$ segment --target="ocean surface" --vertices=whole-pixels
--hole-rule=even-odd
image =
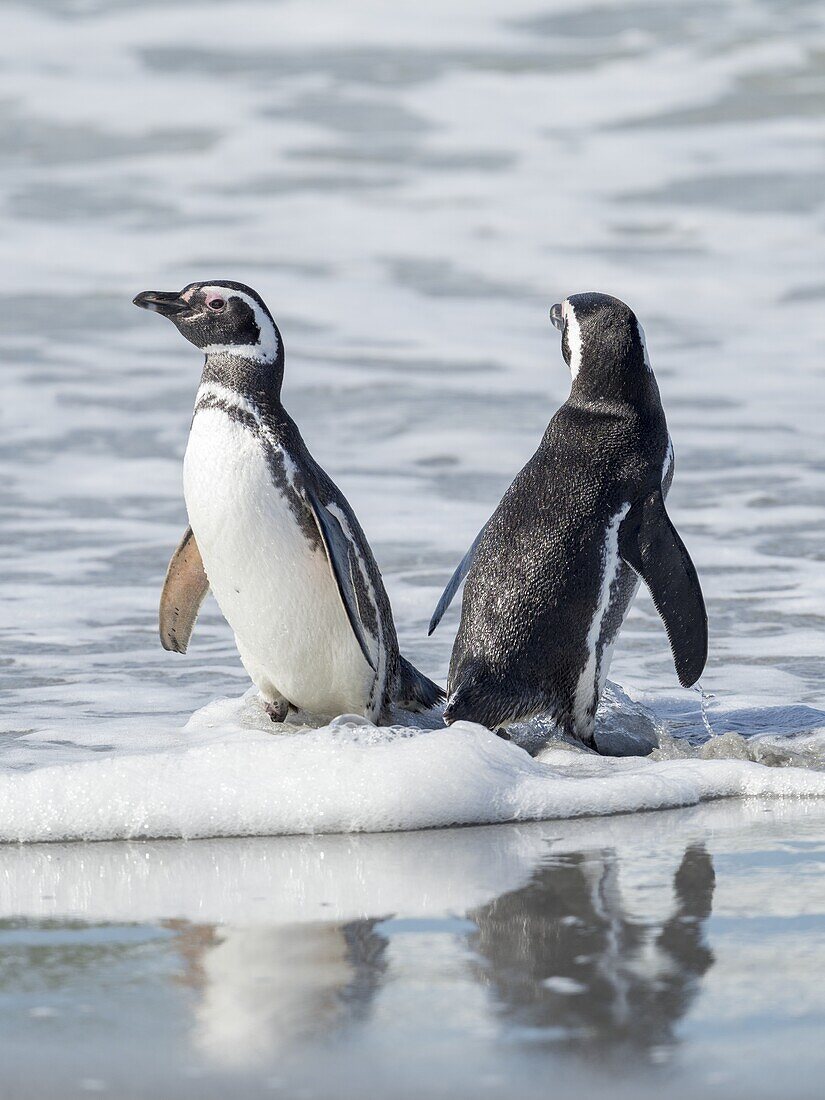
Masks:
[[[0,838],[0,878],[0,1096],[154,1095],[447,1096],[570,1094],[820,1096],[825,944],[825,386],[825,7],[807,0],[636,3],[532,0],[239,0],[5,0],[0,50]],[[443,684],[458,613],[458,600],[431,639],[425,628],[444,583],[568,392],[569,379],[547,311],[567,294],[598,289],[626,299],[643,322],[677,454],[669,510],[696,563],[708,603],[712,645],[700,692],[679,690],[662,624],[642,591],[617,645],[599,735],[619,752],[659,741],[651,757],[596,758],[553,740],[537,759],[473,726],[423,730],[404,717],[384,731],[346,720],[273,732],[254,700],[227,626],[208,600],[184,658],[160,649],[155,615],[165,567],[186,524],[180,468],[201,362],[170,325],[131,306],[135,293],[223,277],[250,283],[266,298],[285,338],[285,402],[314,454],[351,500],[383,569],[404,654]]]

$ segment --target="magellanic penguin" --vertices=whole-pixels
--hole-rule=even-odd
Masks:
[[[551,320],[562,333],[562,353],[573,377],[569,398],[553,417],[535,454],[520,472],[450,580],[430,623],[431,634],[466,575],[461,621],[451,657],[445,722],[469,719],[494,729],[541,714],[551,714],[560,728],[593,748],[596,710],[606,679],[614,644],[641,577],[649,588],[667,631],[681,685],[692,686],[704,668],[707,651],[707,618],[699,581],[687,551],[664,508],[673,473],[673,452],[656,382],[649,362],[642,327],[625,303],[602,293],[573,295],[551,309]]]
[[[400,656],[389,600],[369,544],[346,498],[310,455],[297,428],[280,401],[285,355],[280,333],[260,295],[243,284],[224,280],[192,283],[179,292],[141,292],[134,304],[165,316],[206,356],[184,461],[184,491],[190,525],[171,561],[161,599],[160,628],[163,647],[184,653],[200,606],[210,586],[233,632],[241,659],[274,720],[284,720],[290,707],[325,716],[356,712],[377,723],[389,720],[392,705],[411,710],[427,709],[443,698],[443,691]]]

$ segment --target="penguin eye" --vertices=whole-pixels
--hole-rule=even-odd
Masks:
[[[219,297],[214,297],[207,300],[206,303],[207,308],[215,312],[219,312],[224,309],[226,303],[224,299]]]

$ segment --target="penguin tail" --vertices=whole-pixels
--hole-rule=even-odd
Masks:
[[[444,713],[445,724],[450,725],[458,721],[471,721],[495,731],[537,711],[526,692],[516,690],[517,685],[504,686],[483,667],[473,664],[458,670],[451,678],[451,690]]]
[[[431,709],[445,699],[445,693],[443,689],[425,676],[401,655],[400,659],[398,695],[396,702],[401,708],[415,712]]]

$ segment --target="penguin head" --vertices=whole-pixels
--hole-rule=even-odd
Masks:
[[[643,386],[652,373],[647,353],[643,329],[632,310],[621,300],[606,294],[592,292],[573,295],[552,307],[550,314],[553,325],[562,332],[562,355],[570,370],[573,383],[595,395],[609,396]]]
[[[244,284],[226,280],[193,282],[179,292],[145,291],[135,297],[133,304],[169,318],[187,339],[207,355],[228,355],[258,362],[274,362],[278,357],[281,346],[280,334],[267,307],[256,292]]]

